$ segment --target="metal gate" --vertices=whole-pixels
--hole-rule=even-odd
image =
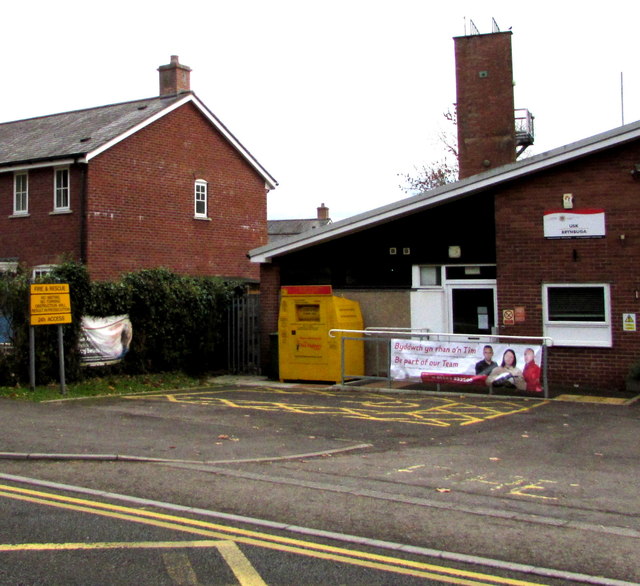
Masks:
[[[227,317],[227,366],[230,373],[235,374],[260,374],[260,329],[259,325],[260,305],[260,294],[246,294],[241,297],[233,299],[229,307]]]

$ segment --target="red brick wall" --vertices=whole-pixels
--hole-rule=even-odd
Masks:
[[[459,160],[460,179],[515,161],[515,151],[514,101],[511,38],[511,32],[507,32],[455,38],[458,146]]]
[[[92,278],[111,279],[125,272],[152,267],[162,266],[183,274],[196,275],[215,275],[253,279],[259,276],[259,267],[249,262],[246,255],[249,250],[267,243],[265,181],[210,124],[192,104],[186,104],[96,157],[89,162],[88,239],[88,262]],[[194,219],[194,182],[198,178],[208,182],[208,215],[211,221]]]
[[[270,342],[270,334],[274,333],[278,331],[278,320],[280,297],[280,269],[278,265],[268,264],[260,264],[260,271],[260,315],[261,349],[262,369],[263,373],[269,372],[269,368],[272,360]]]
[[[640,183],[632,179],[630,171],[640,159],[640,144],[636,143],[578,161],[508,186],[496,194],[496,225],[499,319],[501,323],[502,310],[521,306],[526,308],[526,322],[517,325],[501,327],[501,334],[542,336],[542,283],[609,283],[611,288],[611,307],[613,348],[576,348],[552,347],[549,353],[549,375],[551,383],[564,386],[621,388],[630,365],[640,358],[640,332],[625,332],[622,328],[622,313],[636,313],[640,318],[640,300],[636,298],[636,291],[640,291],[640,272],[637,265],[640,254]],[[562,195],[571,192],[574,198],[574,208],[604,208],[606,216],[606,238],[593,239],[552,240],[543,238],[543,214],[546,210],[562,208]]]
[[[80,259],[81,251],[80,239],[82,214],[81,209],[82,171],[80,167],[74,165],[70,170],[70,205],[72,213],[53,213],[54,201],[54,167],[29,170],[28,176],[29,199],[28,204],[29,215],[25,217],[11,217],[13,212],[13,172],[0,173],[0,258],[18,258],[19,262],[28,268],[43,264],[57,264],[64,255],[76,259]]]

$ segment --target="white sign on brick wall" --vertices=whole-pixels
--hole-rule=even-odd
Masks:
[[[597,238],[604,237],[606,233],[605,228],[605,213],[603,209],[584,209],[580,210],[552,210],[544,212],[544,238]]]

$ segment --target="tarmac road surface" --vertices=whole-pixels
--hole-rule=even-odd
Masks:
[[[197,391],[38,404],[0,401],[3,458],[0,471],[186,505],[422,547],[639,583],[640,499],[636,496],[639,473],[638,404],[623,406],[479,397],[438,396],[416,393],[388,393],[365,390],[338,391],[327,387],[221,384]]]

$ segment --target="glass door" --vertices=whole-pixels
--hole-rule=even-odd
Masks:
[[[492,334],[495,330],[495,287],[458,287],[452,286],[450,290],[451,294],[451,304],[452,332],[459,334]]]

